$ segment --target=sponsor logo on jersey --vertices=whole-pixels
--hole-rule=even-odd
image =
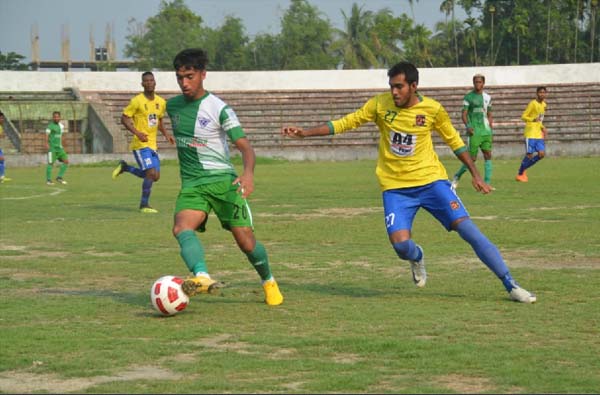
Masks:
[[[416,126],[420,126],[422,127],[426,126],[426,116],[424,115],[416,115],[415,120],[415,124]]]

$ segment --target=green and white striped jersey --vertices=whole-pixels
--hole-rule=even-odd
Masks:
[[[198,100],[190,101],[181,95],[172,98],[167,101],[167,112],[171,120],[173,132],[175,137],[178,155],[182,188],[215,182],[231,176],[238,177],[230,159],[227,137],[233,142],[246,136],[235,113],[228,105],[215,95],[208,92]]]

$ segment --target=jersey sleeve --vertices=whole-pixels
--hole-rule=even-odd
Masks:
[[[123,114],[132,119],[136,112],[138,107],[136,98],[135,97],[130,100],[130,101],[123,111]]]
[[[334,134],[340,134],[353,129],[357,128],[363,124],[369,122],[375,122],[376,116],[377,100],[377,96],[368,100],[360,109],[337,120],[330,121],[329,125]]]
[[[435,115],[433,127],[452,150],[456,154],[458,154],[465,150],[466,148],[465,144],[458,132],[454,127],[447,112],[444,107],[440,105],[439,109],[436,115]]]
[[[463,99],[463,104],[462,109],[463,111],[467,111],[469,109],[470,103],[468,99],[470,97],[467,95],[465,95]]]
[[[219,115],[219,119],[221,126],[233,143],[238,139],[246,136],[236,115],[233,109],[226,105],[221,111]]]
[[[535,113],[534,101],[531,101],[526,108],[521,117],[523,121],[528,122],[532,122],[536,119],[537,115]]]

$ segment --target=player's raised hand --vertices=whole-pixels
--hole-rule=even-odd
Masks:
[[[301,138],[305,137],[304,130],[298,127],[292,126],[288,126],[286,127],[282,127],[281,131],[281,135],[293,138]]]

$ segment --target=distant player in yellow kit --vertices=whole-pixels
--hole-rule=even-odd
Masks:
[[[166,101],[155,93],[156,82],[153,73],[148,71],[142,74],[142,85],[145,91],[132,98],[128,105],[123,111],[121,122],[134,136],[130,144],[130,148],[140,168],[130,166],[122,159],[111,175],[114,180],[122,173],[128,172],[138,177],[143,178],[141,199],[139,208],[141,213],[157,213],[158,211],[149,205],[149,199],[153,183],[158,181],[160,177],[160,161],[157,151],[157,130],[159,130],[172,145],[175,141],[173,137],[167,133],[163,125],[163,119],[166,109]]]
[[[467,167],[472,176],[472,184],[477,191],[488,194],[492,188],[483,181],[474,164],[464,143],[453,126],[446,111],[440,103],[417,92],[418,70],[410,63],[400,62],[388,70],[390,91],[373,97],[355,112],[341,118],[307,130],[293,126],[282,127],[283,136],[299,138],[339,134],[354,129],[367,122],[374,122],[380,131],[379,150],[376,172],[382,192],[386,228],[390,242],[399,258],[410,262],[414,284],[418,287],[425,286],[427,276],[425,268],[423,249],[412,240],[411,229],[417,212],[421,207],[428,211],[449,231],[454,230],[470,245],[481,260],[501,281],[513,300],[524,303],[532,303],[536,301],[535,295],[520,287],[512,277],[496,246],[489,241],[471,220],[461,201],[452,189],[445,170],[434,149],[431,134],[434,129]]]
[[[543,124],[544,117],[546,108],[546,104],[545,100],[547,93],[546,87],[541,86],[536,89],[536,98],[529,103],[521,117],[526,123],[524,132],[526,148],[526,154],[522,161],[516,177],[516,181],[523,182],[528,182],[528,178],[525,171],[539,161],[545,157],[545,139],[547,135],[547,130]]]

